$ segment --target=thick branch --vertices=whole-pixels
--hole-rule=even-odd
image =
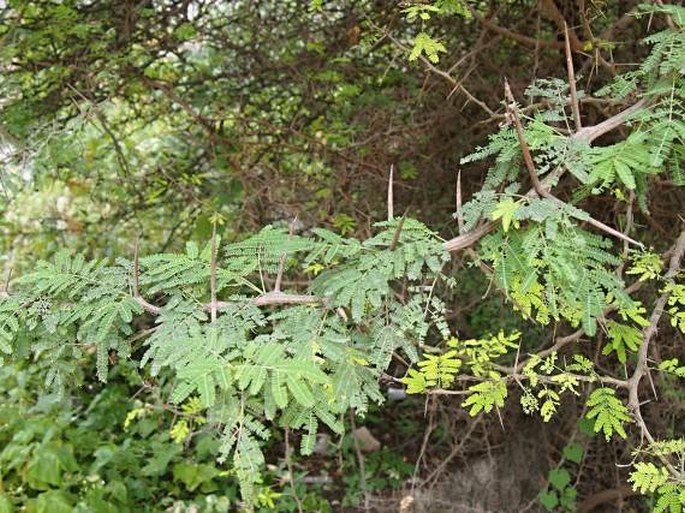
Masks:
[[[543,40],[518,33],[504,27],[500,26],[480,15],[476,9],[468,5],[470,11],[474,18],[486,28],[502,36],[509,38],[531,48],[541,47],[563,49],[563,43],[557,41],[547,40]]]
[[[310,295],[289,294],[287,293],[272,291],[246,301],[256,306],[294,305],[301,304],[308,304],[310,305],[323,304],[324,300],[318,297]],[[217,312],[227,308],[235,302],[217,301],[216,306]],[[211,305],[205,305],[204,310],[209,312]]]
[[[654,441],[641,415],[638,389],[642,378],[649,373],[648,362],[649,346],[652,338],[656,335],[659,323],[670,294],[665,291],[657,300],[649,320],[649,324],[643,331],[643,340],[638,351],[638,359],[635,370],[628,381],[629,399],[628,403],[643,434],[650,443]],[[665,279],[672,283],[675,276],[680,271],[681,261],[685,252],[685,230],[684,228],[675,244]],[[662,460],[673,473],[675,469],[666,461]]]

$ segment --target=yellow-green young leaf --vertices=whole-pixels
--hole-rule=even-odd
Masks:
[[[654,493],[660,487],[664,485],[668,480],[669,476],[668,469],[661,467],[657,467],[654,463],[648,462],[639,462],[634,465],[635,470],[630,475],[628,481],[632,483],[633,490],[638,491],[643,494],[650,493]]]
[[[642,331],[630,326],[624,325],[610,320],[607,325],[609,340],[603,349],[602,354],[607,355],[615,351],[618,359],[621,364],[626,363],[626,350],[634,352],[638,349],[642,341]]]
[[[602,431],[607,441],[609,441],[614,432],[623,438],[628,437],[622,424],[630,420],[629,412],[625,405],[617,398],[615,390],[608,388],[599,388],[592,392],[587,401],[588,412],[586,418],[595,420],[594,432],[598,432]]]
[[[546,399],[548,400],[544,401],[540,409],[540,413],[542,418],[544,422],[549,422],[556,411],[557,404],[551,399]]]
[[[487,381],[468,387],[471,394],[462,404],[463,407],[470,407],[469,412],[470,416],[475,416],[481,411],[488,413],[496,407],[500,408],[504,406],[504,401],[507,396],[507,388],[505,383],[501,380],[495,381]]]
[[[186,420],[182,419],[175,423],[170,432],[170,436],[173,441],[177,443],[183,443],[189,434],[190,433],[190,429]]]
[[[434,384],[428,383],[424,374],[416,369],[410,369],[405,377],[401,378],[400,380],[403,384],[407,385],[406,394],[416,394],[425,392],[429,386],[434,386]]]
[[[434,39],[424,32],[421,32],[416,36],[413,47],[410,53],[409,58],[410,61],[416,61],[423,53],[433,63],[439,63],[439,53],[446,53],[447,51],[443,43]]]
[[[516,213],[520,206],[521,205],[510,198],[506,198],[498,203],[496,207],[491,214],[492,220],[496,220],[501,219],[503,231],[507,232],[513,221],[514,228],[518,228],[519,224],[515,217]]]
[[[655,279],[659,277],[663,266],[662,260],[659,254],[652,252],[644,252],[632,257],[632,266],[626,270],[626,274],[635,275],[640,275],[638,279],[641,281]]]
[[[674,359],[665,360],[660,363],[658,367],[659,370],[685,379],[685,365],[679,367],[679,362],[677,358],[672,358]]]

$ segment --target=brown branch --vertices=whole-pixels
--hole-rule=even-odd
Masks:
[[[529,37],[498,25],[480,15],[475,8],[467,4],[470,11],[474,18],[486,28],[495,33],[513,40],[526,46],[534,48],[537,46],[549,48],[563,49],[563,44],[557,41],[546,40],[542,40],[538,38]]]
[[[553,0],[542,0],[543,9],[548,18],[549,19],[554,22],[560,32],[567,32],[567,26],[566,19]],[[576,35],[574,31],[571,31],[570,36],[570,45],[575,52],[579,52],[583,49],[583,44]]]
[[[456,190],[456,217],[458,226],[459,234],[462,235],[465,231],[464,219],[462,209],[462,203],[461,180],[461,170],[458,171]]]
[[[576,81],[569,36],[569,29],[564,21],[565,49],[567,70],[572,110],[575,124],[576,132],[582,129],[582,125],[580,113],[579,104],[576,87]]]
[[[611,131],[625,123],[629,117],[648,105],[648,99],[643,98],[628,108],[600,123],[593,126],[583,128],[571,137],[577,141],[590,143],[601,136]]]
[[[393,187],[394,169],[394,165],[391,164],[388,182],[387,197],[387,217],[388,221],[392,220],[394,216],[394,192]]]
[[[514,125],[518,141],[522,151],[524,162],[529,173],[534,191],[541,197],[547,197],[550,193],[542,186],[537,173],[529,147],[526,141],[522,124],[519,116],[517,110],[516,102],[508,82],[505,78],[504,85],[505,97],[507,104],[507,111],[509,112],[511,121]]]
[[[595,510],[598,506],[631,496],[636,494],[637,492],[633,490],[631,486],[624,486],[615,488],[602,490],[591,495],[579,504],[576,510],[576,513],[589,513]]]
[[[299,305],[308,305],[325,304],[325,300],[316,296],[308,295],[294,294],[272,291],[248,300],[247,302],[256,306]],[[217,301],[216,305],[217,311],[223,310],[234,304],[236,301]],[[204,310],[209,312],[211,305],[204,305]]]
[[[553,200],[563,204],[563,202],[550,193],[547,188],[543,186],[539,179],[528,144],[525,139],[522,123],[518,114],[515,100],[507,81],[505,79],[505,95],[507,102],[507,109],[514,125],[517,136],[523,155],[525,164],[533,184],[533,190],[538,196]],[[615,237],[643,248],[643,243],[638,242],[619,231],[612,228],[588,215],[586,222],[591,225]]]
[[[643,108],[649,103],[647,99],[642,99],[631,106],[602,122],[596,125],[583,128],[570,137],[574,141],[590,143],[599,137],[622,125],[631,116]],[[481,238],[495,229],[496,223],[489,221],[478,228],[466,234],[460,235],[444,242],[443,245],[448,252],[457,252],[465,249],[477,243]],[[545,188],[550,184],[559,179],[566,171],[563,167],[559,167],[556,171],[547,176],[542,182],[542,186]],[[537,191],[533,188],[526,193],[525,197],[534,197],[538,195]]]
[[[577,8],[580,15],[581,20],[581,26],[585,39],[593,43],[594,37],[590,23],[588,19],[586,11],[585,0],[576,0]]]
[[[486,222],[481,226],[467,233],[443,242],[443,247],[450,252],[457,252],[470,247],[477,243],[480,239],[495,229],[497,225],[493,222]]]
[[[635,370],[627,382],[629,394],[628,404],[631,409],[644,437],[651,443],[655,442],[641,414],[638,389],[642,378],[649,374],[648,356],[651,339],[656,335],[659,323],[670,294],[669,292],[663,292],[656,302],[649,320],[649,325],[643,329],[643,339],[638,351],[638,359]],[[685,252],[685,229],[683,229],[675,243],[668,270],[664,277],[667,282],[673,283],[675,276],[680,271],[681,261]],[[678,475],[678,471],[674,468],[666,458],[661,456],[662,461],[674,475]]]

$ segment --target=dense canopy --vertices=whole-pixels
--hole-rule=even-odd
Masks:
[[[685,8],[666,2],[539,0],[502,1],[264,0],[5,0],[0,5],[0,171],[3,271],[0,304],[0,513],[82,511],[596,511],[614,505],[674,513],[685,511],[685,283],[685,173]]]

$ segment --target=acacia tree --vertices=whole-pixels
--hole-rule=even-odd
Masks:
[[[548,422],[562,406],[563,396],[587,393],[585,415],[607,440],[632,434],[644,441],[629,480],[640,492],[656,494],[657,511],[681,511],[685,503],[683,464],[685,440],[654,433],[642,413],[647,377],[657,372],[683,378],[685,369],[676,356],[656,351],[657,328],[665,312],[674,328],[685,332],[685,287],[680,283],[685,229],[662,256],[644,247],[634,222],[635,210],[648,208],[650,191],[657,179],[682,184],[684,9],[673,6],[647,5],[632,14],[663,18],[665,26],[644,39],[649,51],[638,68],[619,75],[591,95],[579,89],[573,52],[587,45],[567,29],[548,46],[563,53],[566,77],[536,81],[525,91],[532,103],[523,107],[506,81],[501,89],[502,123],[485,145],[461,160],[463,166],[486,160],[487,168],[481,188],[464,203],[460,175],[456,181],[456,218],[459,234],[447,239],[409,215],[396,216],[395,171],[389,173],[385,214],[367,238],[352,238],[318,227],[297,235],[296,226],[269,226],[238,242],[223,244],[219,236],[223,216],[204,213],[208,242],[203,248],[189,241],[183,253],[156,253],[140,258],[138,248],[113,258],[86,258],[66,249],[7,283],[0,309],[0,349],[11,359],[33,358],[33,365],[44,367],[46,385],[64,393],[82,372],[79,360],[88,351],[95,354],[97,378],[106,383],[113,362],[131,360],[162,383],[172,405],[194,405],[171,428],[177,441],[192,441],[190,425],[198,414],[220,441],[218,456],[236,473],[246,507],[252,505],[264,462],[262,447],[273,426],[302,432],[300,452],[310,454],[320,425],[340,434],[347,411],[363,414],[371,401],[382,402],[380,380],[406,385],[407,392],[461,397],[471,415],[501,411],[512,387],[520,388],[522,409]],[[212,68],[213,46],[192,48],[204,32],[227,30],[229,15],[261,14],[237,3],[225,9],[202,4],[192,20],[187,10],[132,10],[129,15],[149,17],[149,23],[130,23],[113,32],[95,22],[67,36],[88,41],[101,29],[103,47],[52,57],[69,64],[31,75],[42,92],[31,105],[22,97],[11,98],[8,124],[21,138],[32,130],[21,109],[35,113],[65,93],[81,110],[47,109],[80,124],[78,130],[99,129],[85,140],[96,147],[108,138],[108,150],[97,156],[125,179],[112,181],[112,189],[123,196],[153,195],[122,206],[132,214],[129,233],[141,222],[142,240],[162,237],[146,223],[213,188],[214,180],[182,173],[222,158],[237,168],[243,165],[230,146],[233,134],[257,125],[241,143],[255,136],[254,166],[262,144],[270,148],[288,140],[280,125],[264,133],[275,122],[258,109],[279,97],[283,91],[247,80],[239,87],[259,90],[235,116],[208,117],[196,98],[190,102],[177,95],[180,86],[193,97],[225,84]],[[558,326],[567,333],[536,349],[517,332],[461,337],[445,306],[458,283],[450,274],[449,260],[466,252],[507,299],[512,311],[536,324]],[[164,126],[185,120],[190,156],[196,138],[210,136],[209,148],[175,168],[173,181],[180,190],[153,182],[162,165],[138,174],[134,158],[149,166],[144,147],[128,148],[116,133],[126,127],[146,135],[158,110],[150,108],[151,98],[170,102]],[[502,29],[479,10],[456,2],[412,3],[400,14],[427,25],[405,41],[387,32],[388,48],[403,51],[456,89],[465,87],[438,66],[447,47],[427,24],[454,10],[495,31]],[[340,110],[358,92],[341,83],[332,104],[304,93],[281,97],[284,104],[274,115],[294,120],[305,113],[314,117],[307,130],[320,129],[315,104]],[[10,12],[41,27],[46,18],[84,16],[93,21],[107,14],[93,5]],[[626,212],[623,227],[612,227],[579,201],[588,195],[608,198]],[[255,51],[254,63],[287,62],[296,51],[287,45]],[[214,82],[168,85],[166,76],[187,73],[186,66],[201,68]],[[282,156],[289,166],[317,166],[304,144]],[[130,88],[127,104],[98,104],[121,88]],[[605,102],[605,117],[589,121],[584,110],[595,102]],[[584,349],[579,340],[604,338],[600,356]],[[101,58],[116,49],[122,50],[116,74]],[[9,64],[9,84],[26,72],[27,62]],[[9,54],[44,62],[48,57],[20,51],[25,38]],[[164,155],[164,138],[155,132],[155,151]],[[326,11],[334,28],[343,17],[334,9]],[[286,3],[285,11],[295,16],[302,5]],[[345,31],[346,40],[357,38],[354,23]],[[80,58],[94,64],[80,76]],[[104,72],[102,83],[86,76],[92,72]],[[265,31],[292,26],[264,24]],[[321,131],[344,137],[334,126]],[[148,37],[152,28],[169,37]],[[288,278],[309,277],[303,286]],[[407,365],[391,365],[394,354]],[[317,47],[305,55],[316,60]]]

